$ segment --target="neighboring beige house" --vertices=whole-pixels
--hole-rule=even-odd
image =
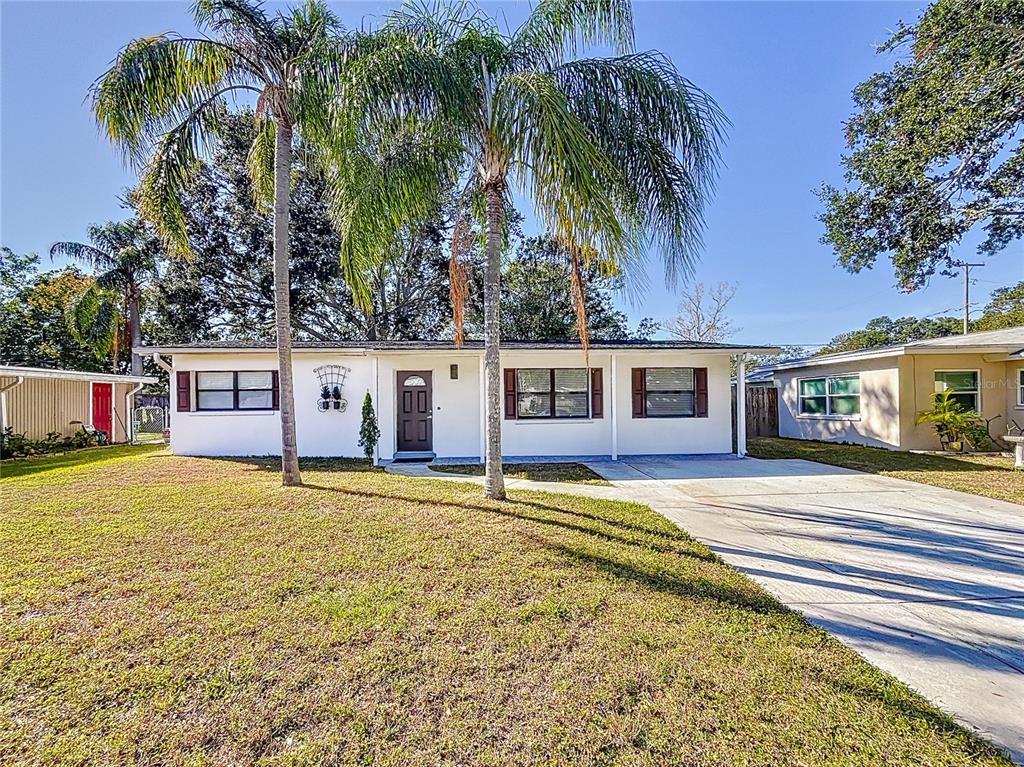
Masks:
[[[1001,435],[1012,420],[1024,428],[1024,326],[941,338],[876,349],[839,353],[786,362],[759,369],[757,373],[770,372],[779,392],[779,435],[785,437],[866,444],[894,449],[936,449],[940,446],[931,426],[915,424],[917,413],[930,408],[934,392],[952,388],[965,406],[977,410],[984,419],[991,419],[991,433]]]
[[[0,429],[11,427],[15,433],[23,434],[32,439],[42,439],[51,431],[69,437],[87,423],[106,433],[110,442],[126,442],[131,440],[131,396],[146,383],[155,383],[157,378],[14,366],[0,366]]]

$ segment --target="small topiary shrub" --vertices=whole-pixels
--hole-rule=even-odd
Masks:
[[[367,460],[372,464],[375,450],[381,434],[377,421],[370,392],[366,391],[362,406],[360,431],[358,444],[362,449]]]

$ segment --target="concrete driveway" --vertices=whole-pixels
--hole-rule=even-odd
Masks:
[[[656,458],[587,464],[633,498],[664,514],[819,626],[827,629],[874,664],[892,674],[1024,763],[1024,506],[804,461],[723,458]]]

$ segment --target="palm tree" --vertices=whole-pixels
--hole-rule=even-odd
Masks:
[[[230,99],[254,98],[259,131],[249,153],[248,168],[258,197],[273,208],[273,239],[275,318],[279,377],[283,485],[302,484],[297,460],[289,301],[289,216],[292,145],[300,132],[308,140],[325,124],[326,94],[344,62],[346,41],[336,19],[321,2],[313,0],[284,14],[269,15],[253,0],[198,0],[193,10],[200,36],[192,38],[166,33],[135,40],[121,51],[112,67],[92,86],[93,109],[100,126],[131,162],[143,170],[137,198],[140,215],[152,224],[173,255],[188,255],[189,245],[180,193],[199,171],[201,155],[215,146],[224,127]]]
[[[158,243],[137,218],[122,222],[109,222],[101,226],[91,225],[87,231],[91,245],[74,242],[56,242],[50,249],[51,258],[66,257],[88,264],[94,275],[94,282],[80,297],[69,305],[66,313],[70,330],[76,339],[86,344],[99,356],[104,357],[112,351],[114,371],[119,373],[119,350],[127,344],[131,351],[131,375],[142,375],[142,358],[133,351],[141,342],[141,299],[146,284],[156,271]]]
[[[381,54],[369,53],[341,79],[334,115],[335,137],[351,135],[370,116],[376,125],[414,123],[426,145],[419,168],[390,183],[403,186],[407,198],[432,179],[459,179],[462,201],[453,236],[451,272],[457,343],[462,343],[461,308],[466,296],[466,251],[474,215],[485,231],[484,328],[486,396],[486,497],[504,498],[501,464],[500,275],[505,213],[514,190],[527,199],[569,258],[583,349],[588,348],[581,268],[595,262],[608,272],[634,273],[649,246],[660,250],[670,284],[690,269],[701,245],[704,206],[713,187],[725,117],[709,96],[680,75],[666,57],[656,52],[634,52],[632,7],[629,0],[541,0],[521,27],[509,34],[473,6],[407,6],[389,15],[379,35]],[[335,203],[342,210],[361,209],[343,232],[343,259],[356,287],[377,247],[367,247],[387,231],[399,190],[379,195],[380,178],[370,170],[360,176],[335,174]],[[578,45],[610,44],[616,55],[596,58],[578,58]],[[337,141],[338,167],[344,168],[345,141]]]

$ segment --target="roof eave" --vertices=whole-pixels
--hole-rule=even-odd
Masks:
[[[143,384],[158,383],[158,378],[150,376],[138,376],[91,372],[87,371],[73,371],[58,369],[11,366],[0,366],[0,376],[7,377],[18,377],[42,379],[56,379],[88,381],[102,383],[138,383]]]

